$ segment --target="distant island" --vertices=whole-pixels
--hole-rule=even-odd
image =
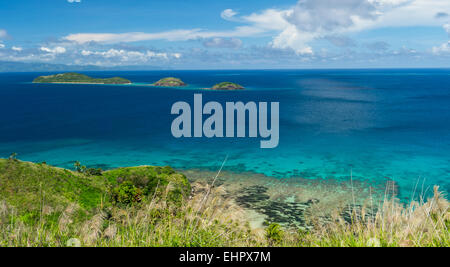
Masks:
[[[131,84],[131,81],[120,77],[106,78],[93,78],[83,74],[76,73],[72,73],[54,74],[56,75],[40,76],[33,80],[33,83],[60,83],[81,84]]]
[[[215,90],[240,90],[245,89],[244,87],[238,84],[230,82],[224,82],[217,84],[210,88],[208,89]]]
[[[160,80],[150,85],[153,85],[151,86],[168,87],[180,87],[188,85],[185,83],[180,79],[172,77],[168,77],[166,78],[160,79]]]

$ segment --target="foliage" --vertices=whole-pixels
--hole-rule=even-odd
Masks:
[[[85,171],[86,174],[92,176],[101,176],[103,171],[101,168],[87,168]]]
[[[270,245],[271,244],[281,244],[281,243],[283,239],[284,233],[280,225],[276,223],[271,223],[266,229],[266,237]]]
[[[190,194],[190,185],[186,178],[183,174],[177,173],[170,167],[161,167],[144,166],[138,167],[120,168],[104,172],[103,175],[113,185],[117,186],[123,182],[128,181],[141,191],[143,196],[150,197],[156,196],[160,197],[166,195],[168,200],[179,203],[182,199]]]
[[[217,84],[212,87],[213,90],[235,90],[244,89],[244,87],[238,84],[230,82],[222,82],[218,84]]]
[[[124,181],[124,182],[117,186],[113,188],[112,193],[112,198],[115,203],[126,204],[138,203],[142,200],[141,196],[142,194],[141,190],[135,187],[131,181]]]
[[[186,86],[186,85],[181,79],[172,77],[169,77],[161,79],[153,84],[152,84],[153,86],[168,87],[177,87]]]

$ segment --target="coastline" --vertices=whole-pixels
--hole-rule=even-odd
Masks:
[[[217,247],[316,246],[324,247],[333,246],[448,246],[450,234],[447,226],[450,222],[449,203],[436,185],[433,197],[406,205],[395,200],[395,195],[386,195],[378,200],[374,191],[372,203],[366,201],[360,194],[365,185],[355,182],[350,185],[343,183],[308,183],[301,179],[277,179],[256,175],[242,174],[224,171],[217,179],[218,173],[211,171],[186,170],[182,173],[169,167],[143,166],[121,168],[105,171],[87,168],[76,161],[76,171],[51,166],[44,163],[25,162],[16,159],[15,152],[7,159],[0,159],[0,182],[5,185],[0,202],[0,222],[9,222],[0,224],[0,246],[70,246],[69,241],[75,238],[80,246],[108,247],[113,246],[159,246],[198,247],[213,246]],[[141,192],[139,184],[152,186],[155,191]],[[21,193],[12,193],[20,183]],[[128,237],[131,230],[136,237]],[[39,239],[43,230],[45,239]],[[75,182],[80,187],[72,187]],[[45,192],[45,198],[40,195]],[[177,195],[182,198],[172,198]]]
[[[376,185],[363,181],[341,181],[330,179],[305,179],[300,177],[278,178],[251,172],[244,172],[222,171],[214,184],[225,192],[226,197],[235,205],[241,208],[252,229],[262,229],[270,222],[278,223],[285,227],[308,228],[308,221],[316,219],[321,221],[329,219],[335,210],[341,210],[350,205],[367,205],[371,203],[376,206],[380,206],[386,197],[393,198],[396,193],[396,186],[388,181]],[[211,184],[213,179],[217,174],[216,172],[202,169],[177,169],[186,176],[191,184]]]

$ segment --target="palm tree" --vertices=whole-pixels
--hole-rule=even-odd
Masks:
[[[82,171],[81,170],[81,163],[78,161],[77,160],[74,164],[75,170],[78,172]]]
[[[14,152],[10,154],[12,155],[9,156],[9,160],[16,160],[16,158],[18,154]]]

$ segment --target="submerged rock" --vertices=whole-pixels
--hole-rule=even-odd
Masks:
[[[269,195],[267,194],[268,188],[264,186],[257,185],[244,188],[238,193],[240,195],[236,198],[236,202],[244,208],[252,209],[267,216],[267,221],[273,223],[277,223],[292,227],[304,229],[310,229],[311,227],[308,223],[305,217],[309,209],[313,204],[318,203],[318,199],[312,199],[305,202],[290,202],[275,200],[271,200]]]

